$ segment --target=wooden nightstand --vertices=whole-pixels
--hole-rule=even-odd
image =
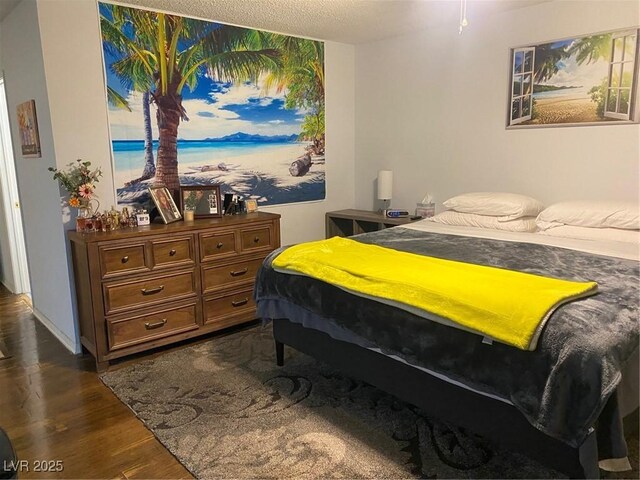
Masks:
[[[334,236],[346,237],[362,233],[377,231],[386,228],[413,222],[409,217],[401,218],[390,218],[386,217],[381,213],[363,210],[349,209],[336,211],[326,213],[326,238],[330,238]]]

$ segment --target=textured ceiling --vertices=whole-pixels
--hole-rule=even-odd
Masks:
[[[353,44],[364,43],[400,35],[412,31],[421,30],[428,26],[450,24],[452,29],[457,29],[459,20],[460,4],[459,0],[122,0],[124,3],[238,25],[324,40]],[[544,3],[552,0],[468,0],[467,15],[470,27],[475,19],[492,13]]]

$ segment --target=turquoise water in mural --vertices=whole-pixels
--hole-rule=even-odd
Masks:
[[[294,142],[273,142],[269,143],[261,142],[226,142],[192,141],[184,142],[178,141],[178,155],[180,165],[195,164],[217,164],[231,157],[266,154],[286,146],[294,144]],[[113,141],[114,165],[117,172],[133,170],[142,170],[144,163],[144,141]],[[157,142],[154,142],[154,156],[157,151]]]
[[[290,164],[306,152],[307,142],[274,142],[178,141],[178,166],[181,185],[220,185],[222,193],[234,193],[246,198],[254,198],[261,205],[320,200],[325,198],[325,172],[324,157],[316,158],[309,171],[304,176],[294,177],[289,172]],[[126,183],[141,176],[144,165],[144,141],[112,141],[116,187],[118,194],[118,203],[122,205],[140,203],[146,197],[148,185],[143,183],[125,187]],[[154,156],[157,156],[157,142],[154,142]]]

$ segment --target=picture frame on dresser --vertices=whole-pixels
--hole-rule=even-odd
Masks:
[[[247,213],[252,213],[257,211],[258,207],[257,200],[253,199],[249,199],[245,201]]]
[[[191,185],[180,187],[180,209],[183,214],[186,208],[194,210],[194,218],[216,218],[222,216],[222,208],[221,191],[219,185]]]
[[[149,188],[150,195],[164,223],[167,224],[178,221],[182,219],[182,215],[180,211],[177,207],[168,189],[165,187],[158,186]]]

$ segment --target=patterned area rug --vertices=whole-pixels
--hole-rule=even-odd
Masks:
[[[286,347],[285,367],[276,367],[272,329],[257,327],[181,349],[104,374],[101,378],[193,475],[199,478],[547,478],[562,478],[559,473],[544,467],[523,456],[498,449],[486,440],[456,427],[433,420],[421,414],[419,410],[365,383],[351,379],[307,356]]]

